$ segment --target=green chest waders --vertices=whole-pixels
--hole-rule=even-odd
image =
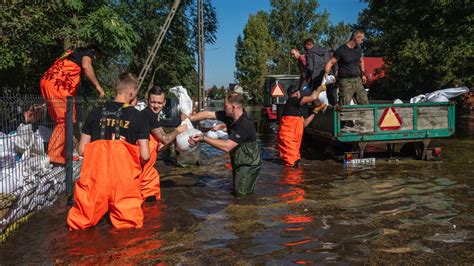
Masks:
[[[234,192],[236,196],[240,196],[252,193],[254,192],[255,187],[259,174],[261,166],[261,162],[260,151],[257,142],[252,142],[248,143],[244,143],[240,145],[233,149],[230,153],[233,175],[233,182]]]

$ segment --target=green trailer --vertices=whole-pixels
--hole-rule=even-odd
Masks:
[[[310,136],[312,140],[320,140],[329,144],[339,150],[345,152],[346,157],[357,158],[364,158],[368,147],[383,147],[390,155],[395,152],[413,153],[418,159],[433,159],[440,155],[441,149],[437,147],[430,147],[431,139],[453,136],[455,130],[455,105],[452,101],[443,103],[421,103],[399,104],[377,103],[363,105],[331,106],[324,112],[318,113],[312,122],[305,129],[305,134]],[[395,146],[400,144],[401,148]]]

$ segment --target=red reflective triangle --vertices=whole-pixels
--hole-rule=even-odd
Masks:
[[[384,112],[378,122],[378,124],[381,130],[395,130],[399,129],[402,125],[402,120],[399,115],[396,111],[394,107],[389,107],[384,110]]]
[[[273,88],[271,92],[272,97],[283,97],[284,95],[284,93],[282,88],[277,82],[276,84]]]

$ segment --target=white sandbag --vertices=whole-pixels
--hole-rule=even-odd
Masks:
[[[169,91],[175,95],[178,99],[181,112],[189,116],[192,113],[193,109],[192,110],[193,103],[187,92],[187,91],[184,87],[180,86],[172,87]]]
[[[176,137],[176,147],[179,152],[187,154],[194,152],[198,149],[198,145],[192,146],[189,145],[189,138],[196,135],[200,135],[203,133],[199,130],[195,129],[193,125],[189,119],[187,119],[182,122],[182,124],[186,124],[187,130]],[[170,92],[174,94],[178,99],[181,112],[189,116],[193,111],[192,107],[193,103],[187,92],[185,88],[181,86],[177,86],[170,89]]]
[[[327,95],[327,91],[325,90],[320,93],[318,98],[315,102],[316,107],[317,106],[324,105],[328,106],[330,105],[329,102]],[[321,85],[325,86],[331,84],[335,82],[335,78],[333,75],[329,75],[326,77],[325,75],[322,80]],[[325,111],[327,109],[325,108],[321,111]]]
[[[190,146],[189,142],[189,138],[193,136],[199,135],[203,135],[201,131],[194,128],[190,120],[188,118],[181,123],[186,125],[188,129],[184,132],[176,136],[176,147],[179,152],[184,153],[191,153],[196,150],[198,146],[197,145],[193,146]]]
[[[403,104],[403,101],[399,99],[395,99],[393,103],[396,104]]]
[[[140,101],[133,107],[136,109],[140,111],[144,110],[146,107],[147,106],[145,102],[141,101]]]
[[[325,75],[322,80],[322,84],[321,82],[322,85],[327,85],[335,83],[335,77],[332,75],[325,76],[327,75]]]
[[[213,131],[215,130],[211,130],[206,133],[207,138],[208,137],[214,139],[228,139],[228,133],[222,130]]]
[[[14,148],[14,137],[12,134],[11,136],[6,134],[2,132],[0,132],[0,169],[11,166],[15,164],[15,156],[16,156]]]
[[[329,102],[327,97],[327,93],[326,91],[322,91],[319,95],[318,99],[315,102],[318,107],[320,105],[323,104],[329,105]]]
[[[440,90],[435,91],[424,95],[419,95],[414,97],[410,99],[410,103],[427,102],[448,102],[450,98],[453,98],[461,95],[465,93],[469,92],[469,88],[465,87],[459,87],[455,88],[451,88]]]
[[[20,124],[17,129],[17,134],[15,138],[15,151],[19,154],[23,154],[28,150],[31,154],[40,155],[45,154],[44,145],[44,141],[39,130],[37,130],[34,133],[32,129],[33,128],[31,124]]]

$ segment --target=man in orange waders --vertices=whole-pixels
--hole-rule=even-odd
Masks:
[[[138,228],[143,226],[143,212],[141,206],[143,201],[140,190],[140,181],[139,177],[142,171],[142,165],[150,158],[149,147],[149,129],[148,124],[144,122],[141,112],[128,104],[137,95],[137,78],[131,73],[121,73],[118,78],[116,87],[117,93],[114,101],[95,108],[90,112],[83,127],[79,147],[79,154],[84,156],[80,177],[75,186],[74,196],[75,204],[68,212],[67,223],[70,229],[86,229],[97,224],[105,213],[109,211],[112,225],[117,228]]]
[[[280,155],[284,165],[298,167],[300,160],[300,149],[304,127],[308,125],[313,119],[315,114],[313,113],[305,119],[303,117],[301,107],[306,104],[314,101],[319,98],[319,94],[322,90],[321,87],[316,90],[309,96],[301,97],[301,93],[296,86],[290,86],[287,90],[287,94],[289,97],[285,104],[280,122],[280,127],[278,137],[278,144]]]
[[[154,87],[148,91],[148,106],[142,111],[143,117],[148,124],[150,129],[150,141],[149,145],[150,149],[150,160],[143,166],[143,170],[140,176],[141,181],[140,186],[141,192],[144,200],[149,200],[151,201],[161,199],[160,186],[160,178],[158,172],[154,166],[158,155],[157,152],[168,145],[175,140],[177,135],[183,132],[187,129],[186,125],[179,125],[182,120],[171,121],[168,123],[164,123],[164,121],[159,121],[159,115],[166,103],[166,91],[159,87]],[[175,130],[168,134],[166,134],[162,127],[177,127]]]
[[[65,164],[65,135],[66,97],[75,95],[78,86],[80,82],[81,73],[84,73],[87,78],[95,87],[101,97],[104,97],[104,92],[97,79],[92,64],[100,55],[99,51],[95,48],[90,47],[88,48],[80,48],[73,50],[68,50],[59,58],[55,62],[43,75],[40,82],[41,93],[48,106],[48,111],[52,119],[57,123],[49,142],[48,149],[48,155],[51,162],[61,164]],[[75,120],[75,113],[72,119]]]

